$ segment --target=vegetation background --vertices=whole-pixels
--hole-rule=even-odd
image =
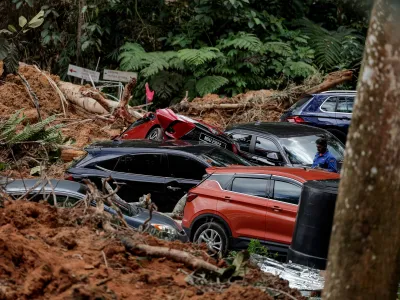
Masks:
[[[37,65],[41,68],[60,75],[63,80],[74,80],[66,75],[69,63],[95,70],[100,57],[99,72],[105,68],[132,71],[137,71],[139,75],[134,104],[144,104],[144,85],[147,81],[155,92],[155,107],[165,107],[183,98],[187,90],[190,98],[211,93],[230,96],[250,90],[267,89],[283,89],[290,83],[300,83],[307,77],[314,75],[320,76],[332,71],[343,69],[353,69],[358,73],[361,63],[372,0],[358,1],[344,0],[139,0],[13,0],[0,2],[0,14],[9,17],[0,19],[0,58],[3,44],[7,39],[13,46],[3,51],[14,64],[19,61]],[[18,26],[21,16],[30,21],[40,10],[44,11],[44,23],[34,30],[26,31]],[[346,88],[354,88],[356,80]]]

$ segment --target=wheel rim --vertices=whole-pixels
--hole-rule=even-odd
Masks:
[[[210,250],[214,250],[218,252],[222,251],[222,238],[219,233],[215,230],[210,228],[208,228],[201,233],[197,241],[197,243],[205,243]]]
[[[158,138],[158,132],[157,130],[153,130],[149,135],[149,139],[152,140],[157,140]]]

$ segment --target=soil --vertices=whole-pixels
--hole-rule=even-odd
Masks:
[[[5,208],[0,208],[0,282],[0,299],[173,299],[294,299],[284,295],[286,293],[297,299],[304,299],[297,290],[289,289],[288,282],[250,267],[250,272],[240,281],[224,285],[215,283],[198,286],[189,285],[185,280],[187,275],[194,271],[184,265],[165,258],[151,258],[139,253],[128,253],[117,237],[120,233],[108,233],[102,229],[91,208],[85,213],[79,208],[62,210],[45,204],[22,201],[5,202]],[[203,248],[197,245],[163,241],[145,234],[135,233],[136,241],[155,246],[165,246],[175,249],[187,251],[203,258],[207,257]],[[265,291],[267,286],[283,292],[273,292],[275,298]],[[263,288],[255,287],[262,284]]]

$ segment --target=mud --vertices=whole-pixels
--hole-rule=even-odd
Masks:
[[[288,283],[274,276],[263,273],[256,269],[252,269],[242,281],[222,286],[215,284],[192,286],[185,281],[187,274],[194,272],[182,264],[163,258],[151,258],[144,255],[128,253],[115,235],[102,230],[95,218],[90,217],[90,209],[84,214],[82,209],[60,210],[45,204],[22,201],[7,202],[5,208],[0,208],[0,282],[0,299],[208,299],[292,299],[282,293],[275,293],[275,298],[263,288],[254,287],[261,284],[288,293],[298,299],[303,299],[298,291],[288,288]],[[137,233],[137,241],[156,246],[167,246],[171,248],[188,251],[195,255],[207,257],[201,247],[195,245],[162,241],[150,236]]]

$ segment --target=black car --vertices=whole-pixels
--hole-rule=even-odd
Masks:
[[[334,135],[323,129],[310,126],[287,123],[274,122],[267,123],[255,122],[257,123],[241,124],[235,125],[227,129],[226,133],[239,144],[241,155],[250,161],[260,165],[291,166],[300,166],[311,167],[314,158],[317,151],[315,142],[319,138],[323,137],[327,139],[328,143],[328,150],[334,155],[338,162],[338,167],[340,170],[344,157],[344,145]]]
[[[46,198],[49,204],[54,205],[53,190],[56,197],[57,205],[61,207],[73,207],[79,201],[85,198],[88,188],[84,185],[76,182],[64,180],[51,180],[51,185],[46,181],[42,181],[33,179],[11,180],[2,186],[6,193],[8,193],[13,199],[17,199],[29,191],[27,198],[33,201],[38,201]],[[150,224],[154,229],[160,231],[166,236],[186,242],[188,238],[181,226],[171,218],[160,213],[153,212]],[[134,228],[139,228],[149,217],[149,210],[140,208],[129,204],[124,201],[119,201],[117,205],[121,210],[128,225]],[[116,213],[113,209],[105,205],[105,211],[115,215]],[[96,202],[90,204],[95,206]]]
[[[87,154],[84,158],[72,165],[67,171],[66,178],[77,181],[87,178],[91,180],[101,187],[101,178],[113,177],[113,187],[119,184],[120,188],[118,195],[123,199],[129,202],[135,202],[145,194],[151,193],[152,200],[158,207],[159,211],[166,212],[171,212],[178,201],[189,189],[198,184],[206,173],[205,169],[212,166],[224,167],[230,165],[252,165],[244,159],[227,150],[214,145],[179,140],[162,142],[150,140],[116,140],[112,141],[104,141],[95,143],[86,148]]]

